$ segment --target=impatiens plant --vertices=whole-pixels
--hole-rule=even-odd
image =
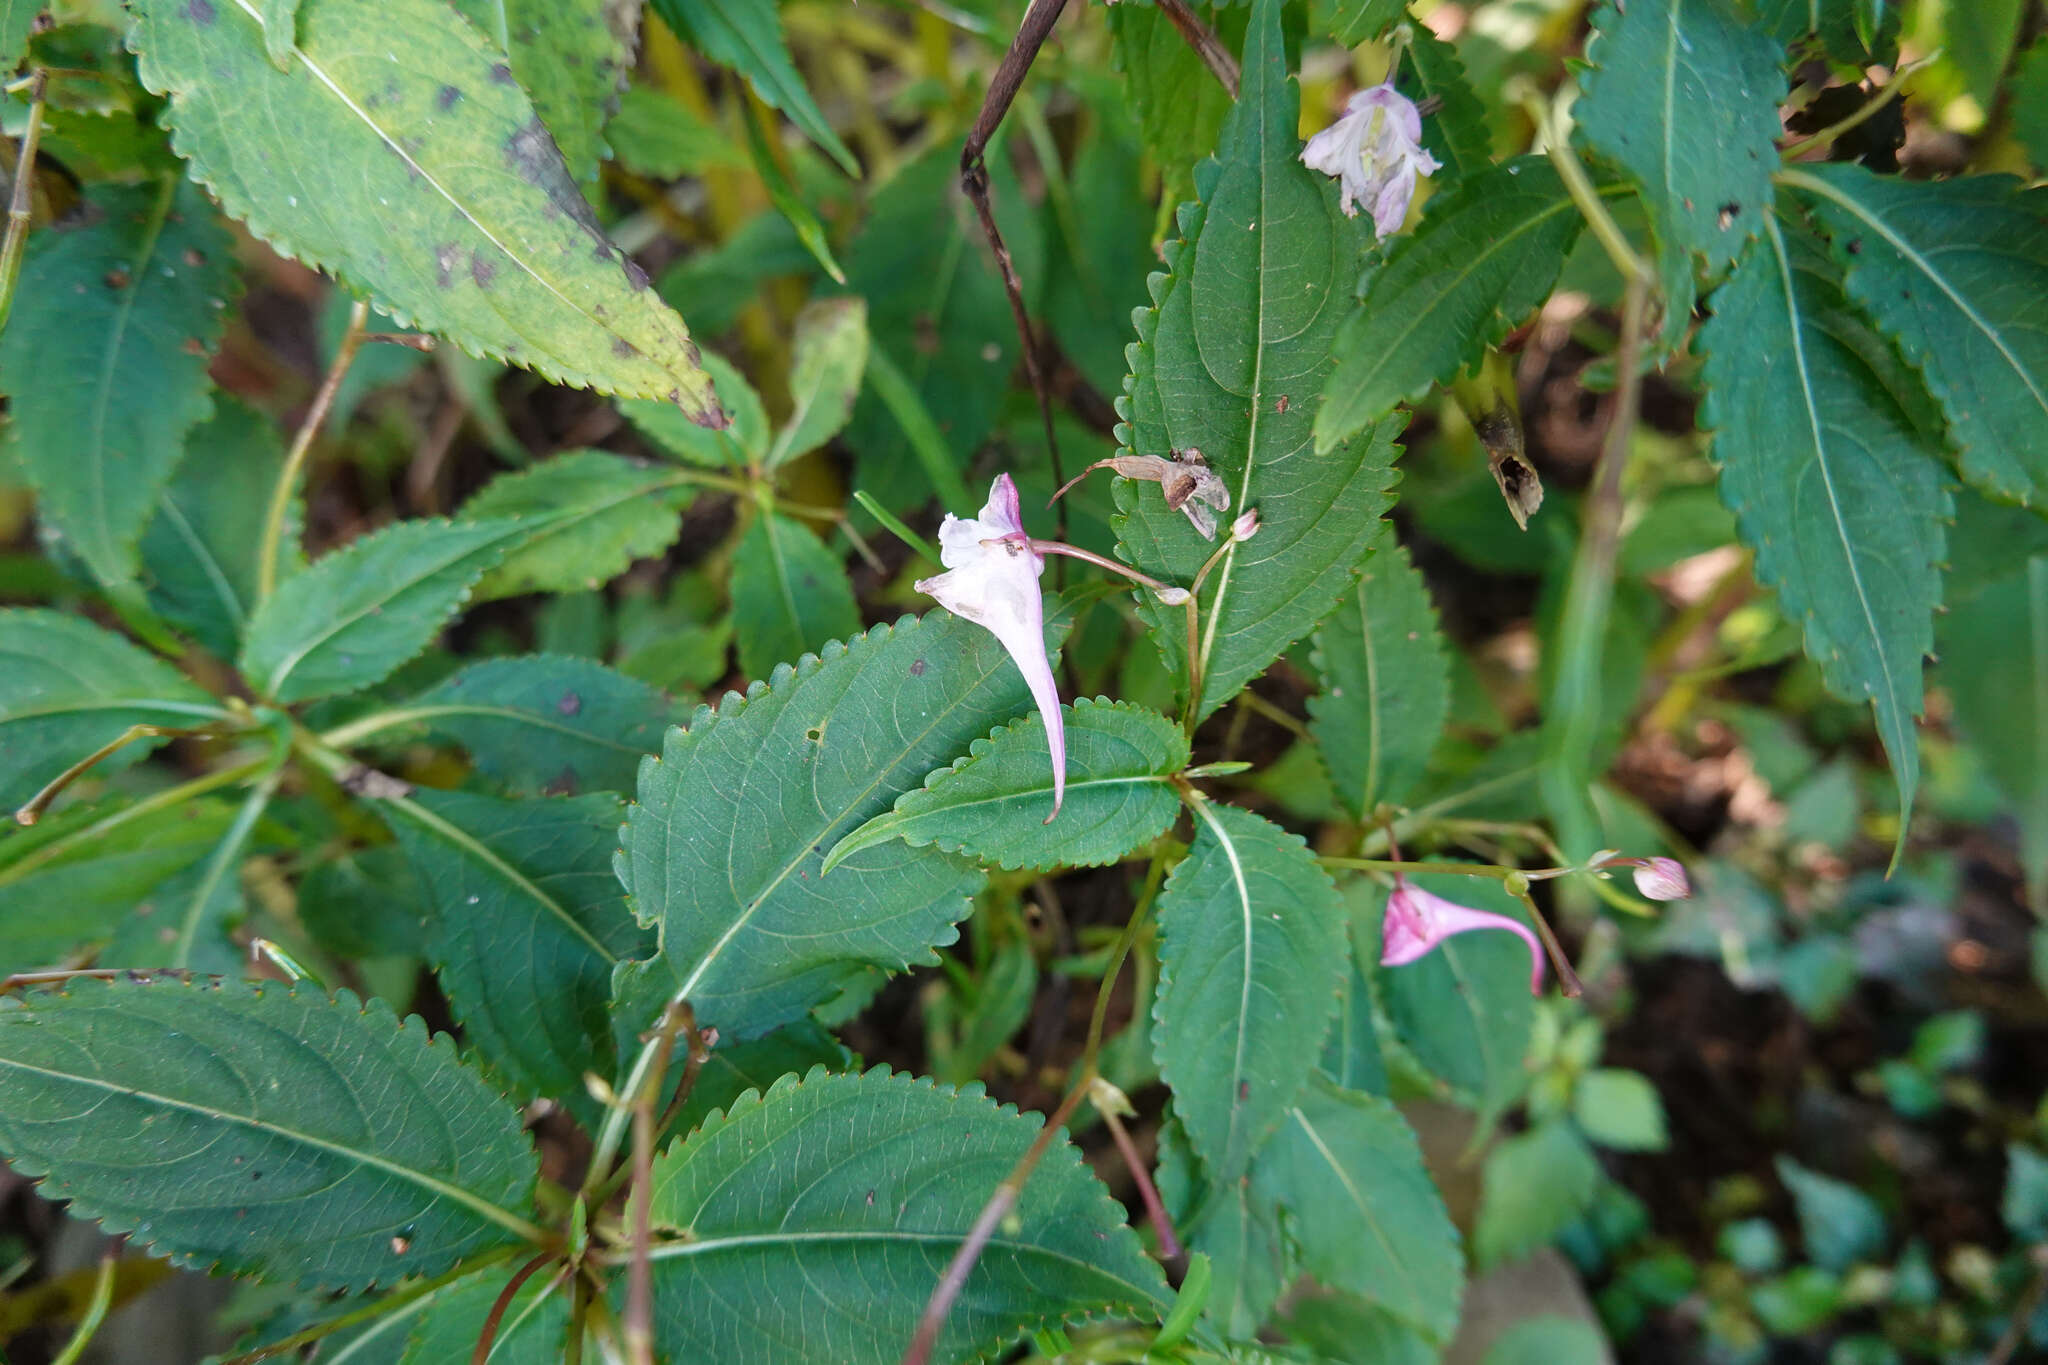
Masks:
[[[1895,773],[1894,858],[1912,843],[1926,658],[1949,574],[1957,657],[1983,661],[1943,705],[1963,728],[2042,734],[2048,425],[2048,204],[2010,171],[2041,166],[2040,119],[1992,101],[2028,8],[1986,52],[1951,4],[1286,0],[844,6],[747,0],[0,0],[9,211],[0,250],[1,536],[33,535],[0,569],[0,930],[0,1159],[124,1243],[96,1270],[78,1347],[157,1259],[268,1286],[235,1306],[225,1359],[550,1362],[1436,1360],[1459,1337],[1466,1278],[1577,1229],[1610,1185],[1590,1144],[1644,1151],[1667,1135],[1655,1093],[1631,1070],[1590,1067],[1625,968],[1616,946],[1691,894],[1691,845],[1616,774],[1625,747],[1733,724],[1735,675],[1782,668]],[[1974,163],[1906,176],[1873,130],[1933,55],[1943,11],[1991,124]],[[1462,1229],[1437,1182],[1467,1148],[1410,1125],[1413,1100],[1470,1111],[1485,1200]],[[2048,879],[2042,771],[1986,758]],[[1443,595],[1464,563],[1502,591]]]

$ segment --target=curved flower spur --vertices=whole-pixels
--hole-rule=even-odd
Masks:
[[[1066,756],[1063,719],[1052,666],[1044,642],[1043,598],[1038,585],[1046,553],[1062,554],[1113,570],[1147,587],[1169,606],[1188,603],[1189,592],[1153,579],[1119,563],[1063,542],[1032,539],[1022,527],[1019,493],[1009,473],[994,478],[987,501],[974,519],[947,514],[939,531],[941,562],[946,572],[916,581],[915,588],[937,600],[947,611],[982,626],[996,636],[1018,666],[1045,723],[1052,764],[1055,802],[1046,824],[1058,815],[1064,800]]]

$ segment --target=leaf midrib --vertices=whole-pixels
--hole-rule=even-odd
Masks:
[[[1236,1083],[1246,1072],[1247,1039],[1250,1033],[1250,1006],[1251,984],[1254,973],[1253,918],[1249,889],[1233,837],[1205,803],[1196,803],[1191,807],[1217,839],[1229,860],[1232,883],[1238,894],[1243,946],[1243,970],[1233,1058],[1230,1114],[1224,1150],[1227,1157],[1236,1151],[1246,1106],[1237,1100]]]
[[[546,1239],[541,1229],[480,1195],[429,1174],[388,1159],[267,1120],[74,1073],[55,1070],[0,1055],[0,1066],[153,1104],[218,1122],[286,1139],[384,1173],[451,1200],[527,1240],[538,1243]]]
[[[1371,1206],[1299,1106],[1291,1106],[1289,1112],[1337,1179],[1384,1252],[1388,1263],[1394,1267],[1406,1290],[1410,1305],[1421,1305],[1424,1300],[1406,1265],[1395,1249]]]

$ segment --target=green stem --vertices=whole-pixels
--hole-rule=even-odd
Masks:
[[[207,904],[224,878],[234,874],[250,835],[284,777],[282,745],[276,757],[279,764],[261,779],[245,801],[207,863],[198,886],[191,894],[181,917],[169,965],[178,968],[189,967]]]
[[[353,304],[345,330],[326,375],[296,435],[273,490],[260,537],[256,599],[259,605],[271,595],[277,584],[277,558],[293,492],[314,439],[327,414],[364,335],[369,311],[368,301],[358,300]]]
[[[1570,145],[1569,107],[1576,93],[1567,87],[1552,104],[1532,89],[1523,91],[1521,103],[1535,123],[1549,157],[1573,201],[1624,278],[1651,281],[1655,274],[1645,260],[1635,251],[1603,203],[1599,190],[1594,186]]]
[[[872,516],[881,525],[935,567],[943,567],[943,562],[937,550],[923,537],[911,529],[864,490],[855,490],[852,495],[854,501]]]
[[[119,1258],[114,1250],[110,1249],[101,1256],[92,1294],[85,1312],[72,1336],[58,1356],[54,1358],[52,1365],[76,1365],[105,1320],[112,1301]]]
[[[32,851],[0,871],[0,887],[13,882],[80,845],[102,836],[121,825],[259,775],[273,762],[267,756],[251,762],[220,770],[149,796],[69,835],[58,838]]]
[[[341,1316],[224,1361],[222,1365],[253,1365],[256,1361],[291,1352],[345,1329],[385,1316],[436,1292],[449,1284],[529,1250],[527,1246],[520,1244],[502,1247],[467,1260],[433,1278],[404,1286],[376,1301]]]
[[[42,127],[48,71],[38,69],[33,75],[27,121],[17,153],[4,238],[0,236],[0,331],[4,329],[10,314],[32,215],[32,191],[36,155]]]

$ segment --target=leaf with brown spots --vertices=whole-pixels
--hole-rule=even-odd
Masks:
[[[227,210],[275,248],[359,285],[393,319],[444,335],[470,352],[526,366],[552,380],[625,396],[666,399],[711,426],[724,420],[681,318],[646,287],[646,276],[603,232],[531,99],[480,32],[441,0],[302,0],[289,71],[266,60],[260,0],[138,0],[133,38],[145,84],[169,97],[174,147]]]
[[[603,123],[618,106],[635,39],[640,5],[611,0],[455,0],[455,8],[473,23],[506,59],[513,77],[528,94],[577,183],[594,183],[604,152]],[[464,93],[457,85],[445,85],[439,95],[450,109]]]

